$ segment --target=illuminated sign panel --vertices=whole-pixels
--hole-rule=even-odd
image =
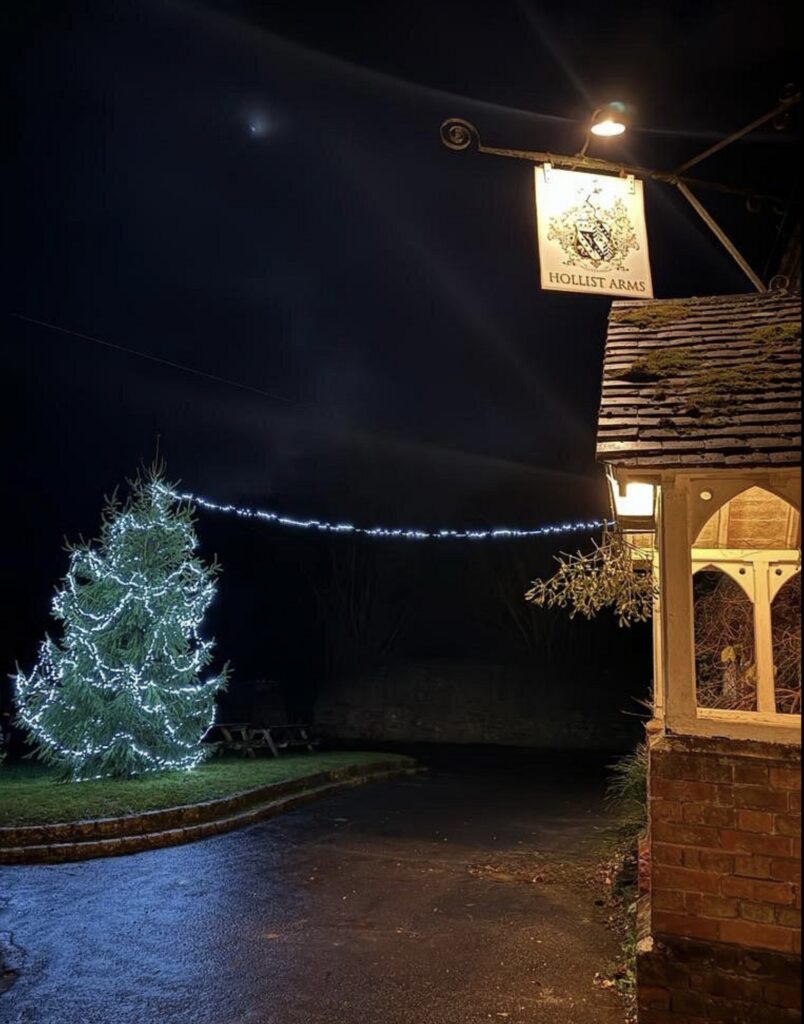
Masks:
[[[544,289],[609,295],[625,298],[653,298],[653,292],[645,218],[643,184],[631,177],[623,178],[556,169],[545,165],[536,167],[536,195],[541,284]]]

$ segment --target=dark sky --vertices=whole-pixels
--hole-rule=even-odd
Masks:
[[[593,106],[617,97],[635,105],[635,131],[594,151],[668,167],[773,106],[797,63],[798,3],[539,4],[523,0],[381,3],[64,2],[20,4],[10,27],[17,43],[11,73],[16,108],[5,200],[11,240],[3,352],[5,509],[9,516],[4,593],[9,604],[1,669],[31,655],[33,638],[45,627],[47,595],[64,565],[60,539],[96,531],[101,496],[154,453],[157,434],[171,474],[206,495],[330,518],[433,526],[490,523],[532,524],[604,513],[604,494],[594,460],[594,430],[607,299],[539,292],[530,166],[524,162],[448,152],[438,139],[444,117],[468,117],[489,143],[574,152],[583,141],[583,120]],[[657,296],[743,292],[751,287],[679,197],[666,187],[647,185],[648,222]],[[787,193],[792,187],[793,136],[768,132],[702,167],[701,173]],[[779,218],[770,211],[749,217],[738,199],[712,203],[759,270],[773,252]],[[14,312],[272,393],[274,400],[15,319]],[[248,542],[268,577],[275,543],[251,531]]]

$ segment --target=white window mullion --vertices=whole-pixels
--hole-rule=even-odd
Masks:
[[[759,713],[776,713],[775,675],[774,666],[769,570],[768,561],[756,559],[753,566],[754,576],[754,612],[758,707]]]

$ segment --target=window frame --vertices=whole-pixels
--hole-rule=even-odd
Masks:
[[[739,720],[749,721],[760,715],[764,721],[778,720],[780,724],[787,724],[800,717],[777,711],[776,678],[773,645],[773,601],[785,584],[801,570],[800,551],[791,549],[712,549],[692,548],[692,577],[699,572],[711,569],[718,570],[736,581],[751,602],[754,610],[754,646],[757,676],[757,711],[737,711],[725,709],[709,709],[697,704],[697,672],[696,677],[696,702],[699,717],[708,718],[722,719],[724,715],[739,716]],[[693,649],[695,644],[693,615]]]

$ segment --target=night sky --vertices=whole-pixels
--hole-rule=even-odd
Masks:
[[[105,0],[15,5],[11,78],[16,108],[4,198],[10,239],[3,347],[5,548],[0,672],[30,663],[45,628],[50,590],[66,566],[62,538],[96,533],[102,497],[158,449],[186,488],[207,496],[325,518],[426,526],[527,525],[605,514],[605,490],[593,454],[607,299],[539,291],[530,165],[448,150],[439,141],[439,124],[448,116],[469,118],[488,144],[575,152],[583,141],[583,121],[593,107],[616,97],[634,106],[636,127],[620,141],[594,143],[592,152],[668,168],[772,107],[798,64],[798,3],[537,4],[522,0],[422,3],[221,3]],[[293,674],[294,649],[312,642],[316,613],[309,583],[329,556],[325,542],[201,516],[202,549],[219,554],[225,570],[213,623],[222,651],[243,674]],[[385,574],[427,608],[405,642],[410,653],[443,656],[473,653],[478,621],[494,614],[472,551],[384,551]],[[678,195],[650,182],[645,189],[657,297],[748,291],[752,287]],[[767,129],[699,168],[702,175],[791,195],[796,135]],[[779,254],[779,212],[748,214],[740,200],[704,197],[760,272]],[[196,369],[200,376],[15,318],[14,313]],[[557,545],[539,542],[515,553],[541,570]],[[480,653],[499,657],[500,633]]]

